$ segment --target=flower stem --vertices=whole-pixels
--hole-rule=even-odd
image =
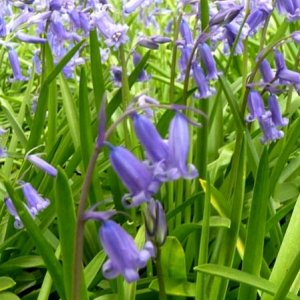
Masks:
[[[157,246],[156,267],[157,269],[157,275],[159,287],[159,299],[162,300],[167,300],[167,296],[165,291],[165,287],[163,275],[161,260],[161,247],[159,246]]]
[[[95,147],[95,149],[88,166],[80,197],[80,200],[77,213],[76,231],[75,242],[74,257],[73,272],[72,291],[72,295],[71,300],[80,300],[81,275],[82,257],[83,253],[84,231],[84,221],[83,219],[86,202],[88,195],[90,185],[92,181],[92,175],[96,164],[97,158],[102,148]]]

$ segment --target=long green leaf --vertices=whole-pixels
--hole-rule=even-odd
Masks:
[[[250,285],[257,289],[267,293],[271,295],[274,295],[277,289],[277,286],[266,279],[261,278],[245,272],[227,267],[213,264],[204,264],[206,265],[201,265],[194,268],[195,271],[204,272],[204,273],[217,276],[238,282]],[[288,294],[287,297],[288,300],[299,300],[300,298],[292,294]]]
[[[66,299],[63,279],[62,268],[55,256],[54,253],[46,239],[44,238],[43,234],[29,213],[25,208],[22,202],[14,192],[13,188],[9,182],[5,181],[4,183],[9,196],[12,200],[21,219],[23,223],[39,251],[52,278],[60,297],[64,300]]]

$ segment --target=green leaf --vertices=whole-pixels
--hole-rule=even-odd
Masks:
[[[46,266],[51,276],[59,294],[62,299],[66,299],[65,294],[64,283],[62,273],[62,268],[60,264],[56,258],[52,249],[48,241],[44,237],[42,232],[33,219],[27,210],[24,206],[22,202],[14,191],[13,187],[12,187],[8,181],[4,181],[5,186],[8,194],[12,201],[23,223],[31,238],[34,242],[43,259]]]
[[[268,152],[266,146],[260,160],[256,177],[255,182],[250,214],[248,222],[247,233],[244,257],[242,269],[244,271],[259,276],[261,269],[263,255],[266,220],[267,206],[269,199],[269,175]],[[255,289],[246,285],[241,285],[239,292],[239,299],[256,299],[256,295],[257,293]]]
[[[3,300],[21,300],[18,296],[10,292],[3,292],[5,293],[0,293],[0,299]]]
[[[84,275],[87,288],[88,286],[89,288],[92,283],[92,282],[98,273],[101,272],[100,269],[102,266],[106,257],[106,255],[104,251],[102,250],[93,258],[85,268],[84,271]]]
[[[62,169],[58,166],[58,174],[56,179],[55,188],[55,203],[57,216],[59,236],[60,237],[61,249],[63,265],[63,275],[64,279],[67,298],[70,299],[72,282],[73,258],[75,238],[75,212],[74,203],[67,177]]]
[[[60,73],[63,68],[72,58],[81,47],[85,41],[83,40],[74,46],[61,60],[55,67],[51,73],[46,77],[42,85],[39,97],[37,102],[37,106],[35,116],[33,121],[29,138],[28,143],[26,149],[27,151],[38,145],[41,138],[44,127],[45,119],[47,108],[47,104],[49,92],[49,85],[56,77]]]
[[[15,286],[16,282],[11,278],[9,277],[4,276],[0,277],[0,290],[1,292],[8,289],[14,286]],[[1,295],[1,294],[0,292],[0,297]]]
[[[213,275],[224,278],[249,285],[254,287],[257,289],[267,293],[274,296],[276,289],[277,291],[277,286],[266,279],[261,278],[251,274],[238,270],[227,267],[214,264],[204,264],[206,265],[201,265],[194,268],[194,270],[208,274]],[[292,294],[288,294],[286,299],[291,300],[299,300],[300,298]]]
[[[68,125],[67,125],[70,131],[75,149],[76,149],[80,146],[79,127],[79,119],[78,115],[75,101],[73,96],[72,95],[66,80],[63,76],[62,73],[59,77],[60,81],[60,90],[61,88],[63,106],[65,113],[67,119]]]
[[[99,44],[98,39],[97,32],[96,30],[92,30],[91,29],[89,38],[90,40],[90,51],[91,67],[91,71],[93,87],[93,91],[94,93],[96,110],[98,111],[101,102],[104,94],[105,88],[104,84],[103,71],[100,54]]]
[[[161,261],[163,273],[163,277],[167,278],[185,280],[187,279],[186,270],[185,256],[184,251],[181,244],[176,238],[172,236],[168,236],[165,243],[161,249]]]
[[[0,265],[0,271],[2,267],[3,268],[8,268],[6,267],[15,268],[13,267],[20,268],[30,268],[41,267],[45,267],[44,261],[41,256],[33,256],[27,255],[29,256],[21,256],[14,258],[13,258],[6,262]]]
[[[189,223],[178,226],[171,232],[171,235],[176,237],[180,242],[184,241],[184,239],[188,237],[188,235],[202,228],[202,221],[198,222],[200,223]],[[212,216],[209,220],[209,226],[212,227],[219,227],[230,228],[230,219],[226,218],[227,217]]]
[[[195,283],[192,283],[184,280],[167,278],[163,280],[165,285],[166,294],[176,296],[191,297],[195,297]],[[156,291],[159,291],[158,280],[156,279],[151,282],[149,288]]]

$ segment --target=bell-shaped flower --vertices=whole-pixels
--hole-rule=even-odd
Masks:
[[[189,25],[185,19],[184,18],[181,20],[180,27],[180,33],[185,42],[185,45],[190,47],[192,46],[194,42],[193,41],[192,33],[190,29]]]
[[[14,216],[14,227],[17,229],[22,229],[24,226],[20,218],[12,201],[10,198],[6,198],[5,197],[4,202],[9,213],[13,218]]]
[[[198,47],[198,50],[200,54],[202,60],[207,72],[207,79],[210,80],[214,80],[218,79],[218,73],[215,61],[210,48],[206,43],[200,43]]]
[[[272,117],[269,115],[265,115],[259,118],[259,124],[262,131],[264,135],[261,139],[261,142],[264,144],[270,142],[272,142],[276,140],[281,139],[284,135],[283,131],[278,130],[273,122]]]
[[[135,132],[140,142],[145,150],[147,158],[149,161],[149,167],[155,178],[162,182],[167,181],[178,179],[180,175],[176,167],[170,166],[169,161],[169,157],[170,153],[168,143],[162,139],[160,135],[155,127],[151,121],[146,117],[133,112],[132,116],[134,127]]]
[[[137,81],[138,82],[145,82],[150,80],[151,79],[151,75],[148,75],[144,68],[143,68],[138,76]],[[137,67],[141,60],[141,58],[140,54],[138,54],[135,50],[133,53],[133,62],[135,67]]]
[[[275,75],[269,63],[265,58],[260,64],[259,67],[260,72],[262,76],[263,80],[265,83],[269,83],[274,79]]]
[[[254,90],[250,90],[250,91],[247,98],[248,109],[249,109],[250,113],[246,118],[246,120],[247,122],[251,122],[257,119],[266,115],[270,115],[270,112],[266,112],[263,100],[261,96],[258,92]]]
[[[128,29],[127,25],[116,24],[112,19],[107,13],[106,11],[102,10],[101,11],[95,12],[93,16],[93,23],[98,29],[104,37],[105,38],[105,42],[108,47],[114,47],[114,49],[118,49],[121,44],[125,44],[128,40],[128,36],[126,34]]]
[[[139,279],[138,269],[145,267],[149,259],[155,256],[155,250],[153,244],[149,241],[146,242],[144,248],[139,251],[132,237],[118,224],[110,220],[108,220],[103,222],[99,232],[100,240],[103,247],[109,258],[104,264],[102,269],[104,277],[110,279],[114,278],[120,274],[123,275],[127,282],[132,282]]]
[[[160,202],[152,199],[148,204],[147,209],[145,213],[145,223],[147,239],[151,240],[154,244],[155,245],[162,246],[164,243],[166,239],[167,235],[167,227],[166,216],[162,206]]]
[[[230,23],[231,22],[238,16],[243,9],[245,7],[242,5],[233,5],[224,10],[221,10],[210,19],[209,24],[210,26],[219,25],[219,26]]]
[[[275,95],[271,94],[268,99],[269,108],[271,113],[271,117],[273,122],[275,126],[285,126],[288,124],[288,120],[287,118],[283,118],[281,113],[280,108],[277,97]]]
[[[21,70],[19,61],[17,53],[13,48],[9,48],[11,49],[8,49],[8,59],[10,63],[12,69],[13,75],[13,81],[22,81],[26,80],[26,77],[23,76]]]
[[[110,144],[106,142],[105,143],[110,149],[110,161],[113,168],[126,187],[130,193],[123,196],[122,202],[125,207],[133,207],[150,200],[152,195],[156,193],[160,185],[160,182],[154,178],[152,174],[147,167],[147,166],[140,161],[130,152],[126,149],[122,147],[115,147]]]
[[[198,90],[195,94],[194,97],[198,99],[201,99],[210,97],[215,92],[209,86],[207,79],[206,79],[203,71],[199,64],[195,62],[193,62],[192,65],[193,77],[197,86]]]
[[[256,32],[260,26],[262,26],[265,21],[269,15],[271,11],[272,10],[267,9],[267,7],[263,6],[260,7],[252,11],[247,19],[246,23],[248,24],[249,28],[249,34],[252,34]]]
[[[170,167],[176,168],[179,174],[179,176],[188,179],[194,178],[198,176],[198,172],[194,165],[190,164],[187,164],[187,161],[190,144],[189,138],[189,134],[188,121],[184,115],[178,112],[177,111],[170,124],[169,129],[169,137],[168,141],[169,149],[169,159],[168,163]]]
[[[136,9],[142,5],[145,0],[129,0],[129,2],[128,0],[124,6],[124,14],[129,14],[136,10]]]
[[[57,175],[57,169],[55,168],[47,162],[38,156],[34,154],[31,154],[26,156],[26,159],[38,168],[46,173],[51,176],[56,177]]]
[[[22,182],[22,190],[27,203],[28,208],[31,215],[34,217],[41,211],[48,207],[50,203],[51,202],[47,199],[42,198],[38,193],[32,186],[30,183]]]

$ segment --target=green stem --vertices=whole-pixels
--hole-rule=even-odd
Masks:
[[[94,152],[89,162],[84,183],[83,184],[82,191],[80,196],[80,200],[77,213],[76,232],[75,240],[74,259],[73,272],[72,291],[72,295],[71,300],[80,300],[80,294],[81,280],[82,280],[81,276],[82,258],[83,254],[84,232],[84,214],[86,202],[88,195],[90,184],[91,186],[93,172],[95,167],[98,156],[102,148],[95,147]]]
[[[209,176],[207,176],[207,190],[205,195],[204,204],[203,221],[199,248],[198,265],[205,264],[208,262],[208,254],[209,232],[210,209],[210,183]],[[200,272],[197,272],[196,285],[196,295],[195,299],[198,300],[203,300],[207,298],[206,294],[205,283],[205,274]]]
[[[156,264],[157,270],[157,275],[159,287],[159,300],[167,300],[167,296],[165,291],[165,287],[163,275],[161,260],[161,248],[159,245],[157,248]]]

